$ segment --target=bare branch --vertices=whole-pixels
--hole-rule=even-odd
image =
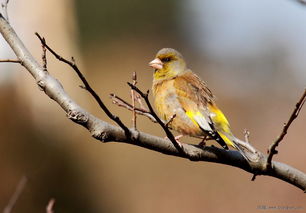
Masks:
[[[3,15],[5,19],[9,22],[9,19],[7,9],[9,1],[10,0],[5,0],[4,3],[1,4],[2,9],[3,11]]]
[[[0,58],[0,63],[17,63],[21,64],[23,63],[19,60],[9,59],[3,59],[1,60]]]
[[[138,102],[141,109],[145,111],[149,111],[147,109],[142,102],[142,100],[139,94],[137,93],[135,94],[136,98],[137,102]]]
[[[49,201],[47,206],[46,207],[46,213],[54,213],[53,208],[55,203],[55,199],[53,198],[52,197]]]
[[[293,121],[296,119],[306,100],[306,89],[305,89],[303,94],[300,99],[297,103],[294,110],[291,115],[287,123],[285,123],[282,131],[278,138],[271,144],[268,150],[267,165],[266,163],[267,169],[270,169],[272,165],[272,161],[273,155],[277,154],[277,152],[276,148],[283,139],[287,133],[288,130]]]
[[[301,5],[306,5],[306,0],[297,0],[297,2],[303,4]]]
[[[135,104],[135,99],[136,99],[135,95],[135,91],[131,89],[131,93],[132,105],[132,110],[133,114],[132,121],[133,128],[136,129],[136,119]],[[137,77],[136,72],[133,72],[132,77],[134,87],[135,85],[136,87],[137,81]]]
[[[246,128],[244,131],[245,138],[245,142],[249,143],[249,139],[250,133]]]
[[[244,131],[245,141],[247,144],[251,144],[249,142],[250,132],[246,129]],[[251,179],[251,181],[255,181],[257,175],[258,174],[254,173]]]
[[[244,130],[245,142],[248,143],[249,143],[250,132],[246,129]]]
[[[42,46],[42,54],[43,68],[46,73],[47,71],[47,65],[46,50],[47,50],[45,45],[46,43],[45,38],[43,37],[41,38],[43,42],[41,42]]]
[[[0,13],[0,32],[25,67],[36,81],[36,82],[50,98],[57,102],[61,108],[65,111],[69,119],[76,123],[81,125],[87,129],[94,138],[103,142],[117,142],[126,143],[142,147],[169,155],[185,158],[195,161],[200,161],[213,162],[233,166],[244,170],[253,174],[271,176],[287,182],[305,191],[306,189],[306,174],[288,165],[275,161],[271,161],[271,169],[267,170],[265,166],[268,158],[262,154],[257,162],[247,162],[239,152],[221,149],[214,147],[201,147],[196,145],[186,144],[181,144],[185,153],[180,152],[174,144],[168,140],[163,139],[146,133],[129,129],[132,138],[127,137],[125,131],[121,128],[110,124],[97,118],[79,106],[65,91],[59,81],[43,70],[43,67],[35,60],[30,52],[26,48],[13,29]]]
[[[43,45],[60,61],[61,61],[67,64],[71,67],[73,68],[73,69],[77,74],[79,78],[80,78],[84,85],[86,90],[90,93],[99,105],[100,107],[106,114],[109,118],[117,123],[124,131],[127,136],[127,138],[130,138],[130,134],[131,135],[129,130],[122,122],[119,117],[116,116],[112,114],[102,101],[98,94],[95,92],[89,84],[84,76],[79,69],[75,62],[74,58],[70,61],[64,58],[59,55],[52,49],[47,45],[45,40],[37,33],[35,33],[36,35],[40,40],[42,44]]]
[[[14,207],[18,199],[23,191],[25,186],[27,182],[27,178],[24,174],[21,179],[19,181],[15,190],[15,191],[9,201],[6,207],[4,208],[3,213],[10,213]]]
[[[121,98],[114,94],[110,94],[110,98],[112,99],[112,103],[113,103],[119,106],[127,109],[131,111],[133,111],[133,106]],[[139,108],[135,107],[135,111],[137,114],[142,115],[149,118],[152,122],[157,123],[156,119],[150,114],[150,112],[142,108]]]
[[[167,123],[165,124],[168,129],[169,127],[169,126],[176,116],[176,114],[175,114],[173,115],[172,115]]]

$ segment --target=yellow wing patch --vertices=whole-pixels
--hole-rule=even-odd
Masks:
[[[191,119],[191,121],[202,129],[208,131],[212,131],[211,127],[210,127],[209,123],[206,119],[202,114],[200,111],[195,112],[190,110],[188,111],[186,111],[186,115]]]
[[[234,147],[235,147],[232,141],[224,134],[219,131],[217,131],[220,136],[226,144],[231,146]]]
[[[194,118],[199,112],[194,113],[193,111],[186,111],[186,115],[190,118],[192,122],[198,126],[198,124]]]
[[[229,123],[225,116],[222,112],[222,111],[217,108],[216,106],[212,105],[208,105],[209,109],[210,113],[211,111],[211,116],[210,116],[214,124],[217,128],[218,129],[222,130],[230,134]]]
[[[218,109],[215,105],[208,105],[210,113],[211,111],[211,116],[210,116],[214,124],[214,126],[216,130],[225,143],[231,146],[234,146],[233,142],[229,139],[227,135],[232,135],[229,125],[229,123],[222,111]]]

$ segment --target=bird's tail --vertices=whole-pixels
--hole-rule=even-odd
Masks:
[[[233,147],[239,151],[243,156],[246,160],[253,162],[257,162],[258,161],[260,157],[258,151],[249,143],[241,140],[237,138],[231,134],[230,135],[226,134],[227,135],[220,133],[219,134],[224,141],[229,145]]]

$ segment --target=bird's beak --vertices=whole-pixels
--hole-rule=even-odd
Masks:
[[[158,58],[156,58],[150,62],[149,65],[151,67],[157,70],[159,70],[163,68],[163,62]]]

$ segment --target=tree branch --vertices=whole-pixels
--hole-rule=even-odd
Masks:
[[[7,9],[9,1],[10,0],[5,0],[4,3],[1,4],[2,9],[3,11],[3,15],[8,22],[9,22],[9,19]]]
[[[22,65],[21,61],[20,60],[8,59],[3,59],[1,60],[0,58],[0,63],[18,63]]]
[[[47,71],[47,63],[46,52],[47,50],[45,44],[46,40],[45,42],[45,38],[41,38],[40,37],[38,38],[42,39],[43,42],[41,42],[42,44],[42,56],[43,68],[46,73]]]
[[[203,161],[212,162],[229,165],[242,169],[253,174],[272,176],[287,182],[305,191],[306,187],[306,174],[288,165],[279,162],[271,161],[272,168],[267,171],[265,165],[268,158],[262,154],[257,162],[247,162],[239,152],[225,150],[214,147],[202,147],[197,145],[185,144],[181,144],[185,153],[182,153],[176,148],[172,142],[143,132],[139,132],[132,129],[128,129],[132,137],[127,137],[126,133],[121,127],[117,127],[97,118],[79,106],[65,91],[59,81],[52,77],[49,73],[45,72],[42,66],[38,64],[19,38],[13,29],[0,13],[0,32],[13,50],[18,58],[33,77],[37,83],[49,97],[59,104],[59,105],[66,113],[69,119],[76,123],[81,125],[87,129],[95,139],[105,142],[119,142],[126,143],[142,147],[169,155],[187,158],[193,161]]]
[[[299,113],[303,106],[306,100],[306,89],[305,89],[303,94],[300,99],[295,106],[295,108],[290,117],[287,123],[285,123],[282,131],[280,135],[276,140],[276,141],[271,144],[268,150],[267,165],[267,169],[270,169],[272,165],[271,163],[272,161],[273,156],[279,152],[276,149],[276,148],[283,139],[287,133],[288,130],[293,121],[297,118]]]
[[[46,213],[54,213],[53,208],[55,203],[55,199],[53,198],[51,198],[48,203],[46,207]]]
[[[303,5],[306,5],[306,0],[297,0],[297,2]]]
[[[62,57],[56,53],[53,49],[48,46],[44,38],[43,38],[36,32],[35,34],[39,39],[44,47],[48,49],[58,60],[63,62],[73,68],[73,69],[77,74],[79,78],[80,78],[84,85],[84,87],[94,98],[99,105],[101,109],[105,112],[107,116],[118,124],[124,131],[128,139],[131,135],[129,130],[122,122],[118,116],[113,115],[105,105],[99,96],[92,88],[83,75],[76,64],[74,59],[73,56],[71,61],[70,61]]]
[[[132,105],[132,113],[133,111],[132,124],[134,129],[137,129],[136,122],[137,116],[136,118],[135,103],[136,96],[135,95],[135,91],[131,89],[131,93]],[[137,81],[137,77],[136,72],[133,72],[132,77],[134,87],[135,85],[136,87]]]
[[[114,94],[110,94],[110,98],[112,99],[112,103],[116,104],[116,105],[127,109],[131,111],[133,111],[133,106],[121,98]],[[137,114],[142,115],[149,118],[152,122],[157,123],[156,119],[150,114],[150,112],[142,108],[139,108],[135,107],[134,109]]]
[[[4,208],[3,213],[10,213],[14,207],[18,199],[23,191],[25,186],[26,186],[27,180],[27,178],[24,174],[21,179],[19,181],[16,187],[15,191],[9,201],[6,207]]]

